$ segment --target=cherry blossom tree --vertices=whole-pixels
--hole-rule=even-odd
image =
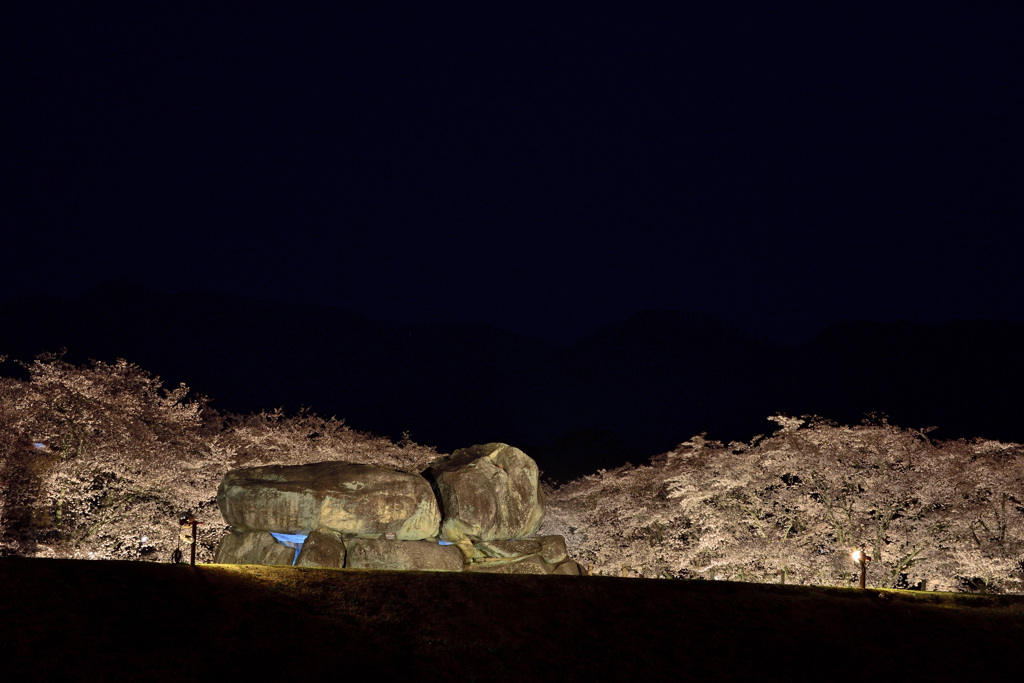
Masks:
[[[929,438],[930,429],[902,429],[875,415],[856,426],[840,426],[818,417],[775,416],[776,431],[746,443],[721,444],[698,435],[643,465],[600,471],[546,492],[548,504],[542,534],[563,534],[572,556],[595,573],[653,577],[853,585],[859,573],[849,554],[860,547],[870,555],[870,585],[960,591],[1024,592],[1024,446],[981,439],[938,442]],[[221,414],[183,385],[165,389],[161,380],[125,360],[76,367],[51,354],[22,365],[28,379],[0,378],[0,554],[166,561],[180,542],[179,512],[192,511],[200,523],[198,560],[209,561],[225,527],[215,503],[216,489],[227,470],[245,466],[343,460],[420,473],[441,454],[406,437],[399,442],[352,429],[342,421],[305,411],[289,416],[278,410],[243,415]]]
[[[853,585],[857,572],[849,553],[863,546],[872,558],[869,577],[875,586],[1020,592],[1024,586],[1024,487],[1024,447],[985,440],[932,442],[926,430],[900,429],[877,417],[855,427],[839,426],[818,418],[772,417],[780,427],[770,438],[758,437],[750,444],[722,444],[697,436],[640,467],[627,466],[582,478],[549,493],[549,513],[543,532],[565,534],[571,553],[596,572],[619,575],[625,566],[632,575],[842,585]]]
[[[179,543],[178,514],[191,510],[200,523],[198,558],[208,562],[225,527],[215,503],[217,485],[230,468],[267,464],[297,464],[326,460],[359,462],[418,472],[440,455],[434,449],[414,444],[408,436],[397,445],[388,439],[350,429],[342,420],[322,418],[309,411],[286,417],[280,410],[248,415],[223,415],[211,409],[205,397],[191,397],[185,385],[166,390],[159,378],[124,360],[77,368],[50,354],[24,366],[30,379],[0,378],[0,552],[7,554],[66,557],[166,560]]]

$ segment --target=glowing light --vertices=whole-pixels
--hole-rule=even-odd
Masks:
[[[45,449],[47,444],[39,442],[34,442],[33,445],[36,449]]]
[[[872,557],[867,556],[862,549],[856,549],[851,554],[851,558],[856,565],[860,568],[860,588],[865,590],[866,584],[866,577],[867,567]]]

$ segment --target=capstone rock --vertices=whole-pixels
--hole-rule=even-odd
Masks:
[[[545,501],[539,480],[539,471],[535,462],[521,450],[502,443],[489,443],[458,450],[433,464],[429,471],[440,499],[443,516],[440,534],[442,539],[454,542],[466,539],[476,542],[483,541],[520,539],[536,532],[543,520]]]
[[[325,462],[304,465],[284,466],[276,465],[232,470],[225,475],[218,489],[217,502],[225,521],[233,526],[284,533],[307,533],[321,527],[336,533],[375,537],[393,534],[398,540],[417,540],[437,536],[441,519],[437,501],[428,482],[419,475],[366,465],[341,462]]]

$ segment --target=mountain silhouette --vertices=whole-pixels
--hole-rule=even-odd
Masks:
[[[350,426],[397,438],[407,430],[416,441],[446,452],[475,443],[500,440],[520,446],[538,460],[548,477],[563,480],[661,453],[699,432],[721,441],[744,440],[773,429],[766,416],[816,414],[846,424],[859,422],[865,413],[881,412],[903,427],[939,426],[934,436],[1024,441],[1024,327],[1020,323],[969,321],[930,326],[906,323],[847,322],[827,328],[810,343],[788,346],[759,341],[710,317],[652,310],[601,329],[568,349],[482,325],[395,325],[352,313],[316,307],[267,302],[200,291],[165,296],[126,282],[108,281],[70,302],[40,296],[0,304],[0,353],[22,360],[66,348],[68,362],[130,360],[173,386],[182,381],[222,411],[249,412],[280,407],[290,412],[306,407],[321,415],[343,417]],[[20,368],[7,361],[0,372],[16,375]]]

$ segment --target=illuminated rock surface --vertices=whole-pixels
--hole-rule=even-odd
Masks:
[[[516,574],[526,574],[545,575],[553,573],[554,567],[547,563],[537,555],[528,556],[505,561],[486,561],[474,563],[467,568],[467,571],[487,573]]]
[[[333,567],[340,568],[345,566],[346,554],[346,548],[341,538],[336,534],[326,531],[316,531],[308,535],[295,562],[295,566],[306,567]]]
[[[345,541],[348,552],[345,568],[362,569],[410,570],[447,571],[461,571],[463,567],[463,555],[456,546],[445,546],[425,541],[410,541],[363,539],[358,538]]]
[[[544,513],[544,496],[539,483],[539,473],[536,463],[521,450],[502,443],[489,443],[458,450],[448,457],[438,461],[429,470],[435,482],[444,516],[441,528],[441,538],[453,542],[468,538],[475,541],[522,539],[540,528]]]
[[[482,553],[485,557],[494,558],[511,558],[537,554],[546,562],[552,564],[557,564],[567,559],[567,552],[564,537],[555,535],[522,539],[485,541],[474,544],[474,548]]]
[[[231,529],[220,542],[214,559],[214,563],[230,564],[291,565],[295,558],[295,550],[278,543],[268,531]]]
[[[494,545],[502,545],[501,555],[491,555],[474,561],[466,567],[467,571],[491,573],[518,574],[553,574],[578,576],[583,573],[579,564],[566,556],[564,540],[561,536],[548,536],[520,540],[479,543],[475,545],[476,550],[486,547],[483,552],[490,553],[495,551]],[[510,554],[514,551],[521,551],[516,554]]]
[[[217,502],[225,521],[232,526],[286,533],[304,533],[322,527],[338,533],[377,536],[393,533],[399,540],[416,540],[437,536],[441,513],[429,484],[419,475],[366,465],[335,462],[291,466],[267,466],[234,470],[227,473],[218,488]]]
[[[583,568],[575,561],[571,559],[566,559],[555,567],[551,574],[560,575],[564,575],[579,576],[584,574]]]
[[[234,470],[225,475],[218,490],[217,503],[226,522],[233,527],[218,546],[215,561],[219,563],[392,570],[453,571],[522,574],[581,574],[578,564],[568,558],[563,536],[528,537],[538,529],[544,514],[544,499],[535,462],[519,449],[493,442],[460,450],[434,463],[429,473],[436,483],[434,490],[423,476],[373,466],[334,462],[289,466],[266,466]],[[439,534],[446,544],[437,543]]]

